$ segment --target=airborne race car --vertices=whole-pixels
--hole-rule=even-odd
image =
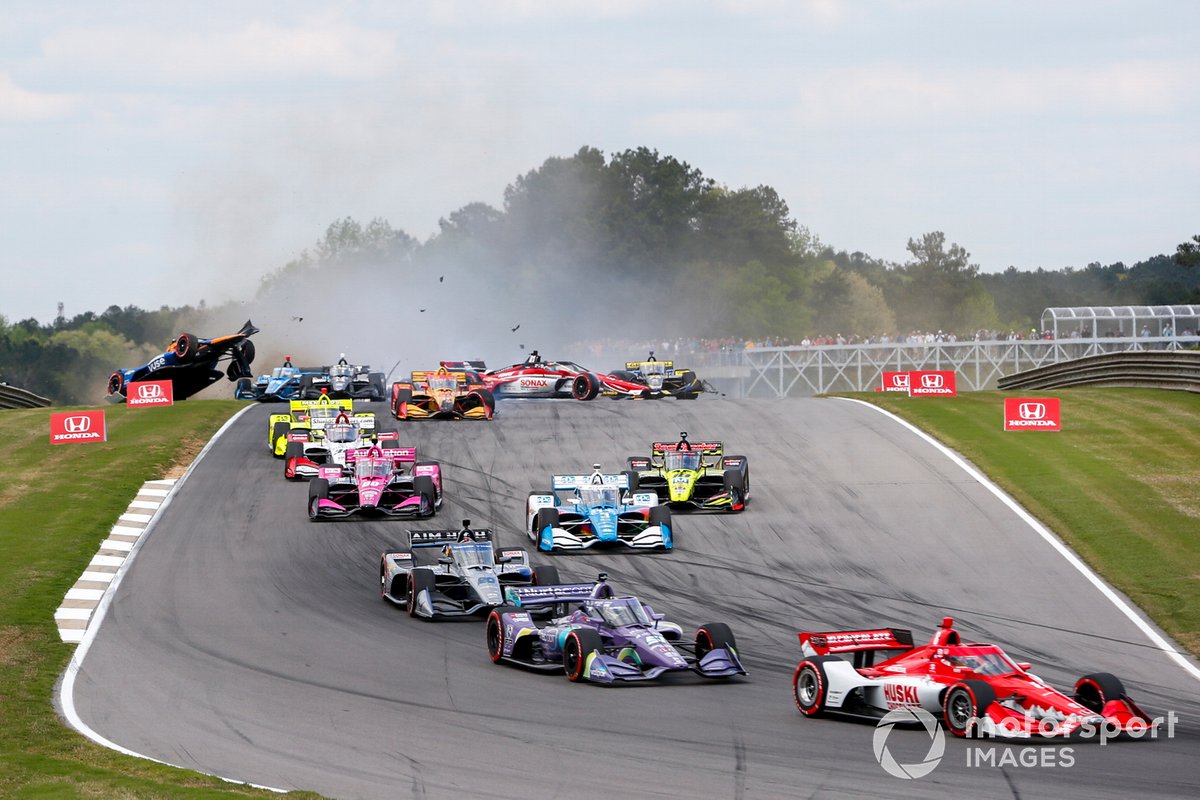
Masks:
[[[190,333],[181,333],[170,342],[165,352],[139,367],[118,370],[109,377],[106,399],[110,402],[124,402],[128,383],[142,381],[171,380],[174,400],[181,400],[196,394],[221,378],[223,373],[216,365],[228,357],[229,363],[224,373],[231,382],[252,376],[250,367],[255,355],[254,343],[248,338],[260,330],[248,320],[237,333],[211,339],[201,339]]]
[[[509,588],[504,591],[511,604],[492,609],[487,621],[486,638],[489,655],[494,663],[511,662],[542,671],[564,670],[569,680],[603,683],[652,680],[667,672],[691,671],[708,678],[726,678],[747,674],[739,659],[734,636],[727,625],[715,622],[700,626],[690,647],[682,643],[682,628],[631,596],[615,596],[603,573],[596,584],[548,585]],[[540,627],[534,622],[532,613],[548,607],[557,609],[569,603],[575,608],[565,615],[553,618]]]
[[[434,619],[456,616],[470,616],[504,604],[503,588],[510,585],[525,586],[540,583],[558,584],[559,580],[556,567],[545,566],[534,569],[530,566],[527,551],[520,549],[494,551],[492,531],[486,529],[470,530],[470,520],[463,520],[462,530],[410,530],[408,551],[386,552],[381,556],[380,577],[382,598],[407,609],[410,616]]]
[[[286,446],[284,476],[290,480],[301,480],[315,477],[322,465],[346,465],[346,454],[351,450],[361,449],[376,444],[382,447],[397,447],[398,432],[376,430],[374,426],[366,423],[372,419],[369,415],[357,415],[352,418],[341,412],[332,424],[326,425],[319,436],[310,428],[294,429],[288,433]]]
[[[436,372],[414,371],[411,375],[411,382],[397,382],[392,385],[390,407],[393,416],[400,420],[439,419],[492,419],[495,409],[495,400],[491,391],[486,388],[476,372],[453,371],[442,365]]]
[[[673,528],[670,509],[659,505],[654,492],[630,492],[630,473],[602,474],[599,465],[594,465],[592,475],[553,475],[551,492],[531,492],[527,498],[526,529],[540,551],[580,550],[600,545],[621,544],[635,549],[668,550],[673,549]],[[571,497],[560,497],[558,491],[573,490]]]
[[[601,377],[602,386],[601,393],[617,397],[628,397],[648,399],[657,399],[665,397],[675,397],[679,399],[695,399],[706,390],[704,385],[691,370],[676,369],[673,361],[657,361],[652,350],[647,361],[626,362],[624,370],[616,371]]]
[[[748,459],[744,456],[725,456],[721,442],[688,442],[687,432],[681,432],[679,442],[653,442],[651,457],[633,456],[628,458],[631,491],[655,493],[659,501],[673,509],[686,509],[735,513],[743,511],[749,499],[750,489]]]
[[[795,704],[807,717],[832,712],[877,718],[894,709],[919,708],[941,717],[946,727],[957,737],[984,735],[1013,738],[1085,736],[1099,735],[1101,730],[1146,732],[1152,720],[1128,698],[1119,679],[1108,673],[1087,674],[1078,680],[1070,698],[1027,671],[1031,665],[1013,661],[994,644],[962,643],[951,618],[945,618],[927,646],[914,647],[910,630],[889,629],[798,634],[805,657],[796,668],[793,679]],[[875,665],[877,651],[904,651]],[[839,656],[853,653],[853,663]]]
[[[338,519],[356,515],[397,518],[432,517],[443,502],[440,466],[435,462],[417,462],[415,448],[383,448],[375,447],[347,451],[345,468],[339,465],[321,466],[309,484],[308,509],[310,520]]]

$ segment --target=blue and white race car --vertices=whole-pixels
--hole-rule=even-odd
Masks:
[[[293,365],[290,356],[286,356],[283,364],[272,369],[271,373],[260,375],[256,379],[246,378],[239,379],[235,387],[235,398],[268,402],[283,402],[301,398],[306,375],[314,376],[324,374],[328,368],[321,366],[298,367]]]
[[[531,492],[527,498],[526,530],[540,551],[578,551],[596,546],[619,545],[641,550],[667,551],[673,549],[673,529],[670,509],[660,504],[654,491],[630,492],[630,472],[606,474],[595,464],[591,475],[553,475],[551,492]]]

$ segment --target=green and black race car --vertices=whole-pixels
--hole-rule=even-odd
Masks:
[[[686,432],[681,432],[679,442],[653,442],[651,457],[629,456],[630,491],[655,491],[660,503],[672,508],[731,513],[738,513],[745,509],[750,489],[748,459],[743,455],[726,456],[721,442],[689,442]]]

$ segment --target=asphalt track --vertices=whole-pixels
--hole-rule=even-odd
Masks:
[[[75,708],[88,727],[119,745],[164,761],[270,787],[307,789],[338,798],[536,797],[739,798],[842,797],[1195,797],[1200,783],[1200,684],[1152,646],[1138,630],[1008,508],[931,446],[887,417],[855,404],[831,400],[738,401],[707,397],[698,401],[505,401],[493,423],[407,423],[400,438],[444,466],[446,504],[433,522],[447,528],[465,517],[496,529],[504,545],[523,545],[523,498],[556,471],[586,470],[594,461],[615,470],[650,441],[688,430],[694,438],[716,438],[751,460],[752,502],[741,516],[679,516],[676,552],[660,555],[603,553],[553,557],[564,577],[586,579],[606,570],[617,588],[636,593],[688,629],[709,621],[730,622],[751,676],[722,684],[687,675],[652,684],[605,687],[569,684],[564,678],[493,665],[486,656],[482,621],[419,623],[378,598],[379,552],[402,543],[408,522],[309,523],[304,485],[288,485],[265,447],[266,407],[251,409],[217,442],[169,505],[120,586],[75,682]],[[941,764],[922,780],[902,780],[884,773],[872,750],[872,724],[801,718],[791,702],[791,676],[799,654],[795,631],[896,625],[926,639],[943,615],[953,615],[966,639],[996,641],[1050,682],[1069,686],[1082,672],[1114,671],[1148,713],[1180,716],[1171,739],[1076,744],[1066,760],[1057,748],[1000,746],[998,760],[1039,759],[1040,766],[968,767],[978,745],[948,740]],[[895,730],[886,744],[901,763],[921,761],[931,742],[924,730]]]

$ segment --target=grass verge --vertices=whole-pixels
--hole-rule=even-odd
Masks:
[[[76,646],[61,642],[52,616],[68,588],[76,581],[115,522],[144,481],[162,477],[190,462],[209,437],[243,404],[235,401],[189,401],[165,409],[106,408],[109,442],[81,445],[49,445],[49,409],[0,411],[0,442],[4,442],[4,457],[0,462],[0,599],[0,783],[0,798],[180,798],[279,797],[273,793],[234,785],[196,773],[122,755],[94,744],[61,723],[54,710],[52,692]],[[294,797],[317,797],[308,793],[293,793]]]
[[[919,398],[879,393],[845,395],[871,402],[907,420],[966,457],[1072,547],[1096,571],[1129,596],[1166,631],[1193,653],[1200,655],[1200,487],[1200,394],[1155,389],[1075,389],[1033,394],[1061,398],[1063,430],[1057,433],[1036,431],[1004,432],[1002,423],[1003,397],[1016,395],[994,391],[966,393],[954,399]]]

